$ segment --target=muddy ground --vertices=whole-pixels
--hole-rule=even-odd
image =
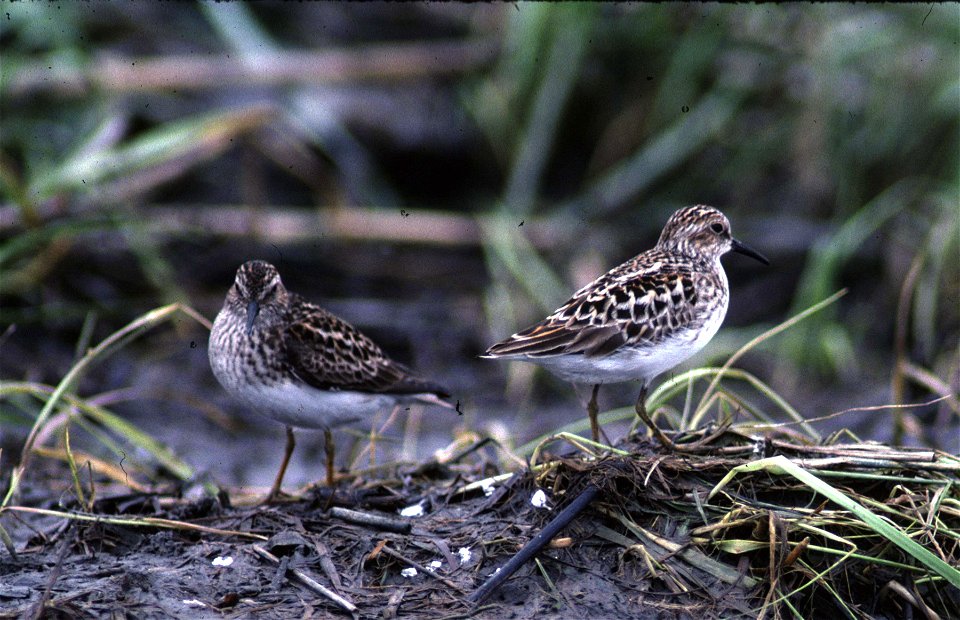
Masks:
[[[734,466],[756,458],[757,447],[722,429],[704,452],[668,453],[643,440],[621,445],[630,455],[586,459],[582,450],[557,458],[542,455],[546,468],[502,474],[492,443],[477,443],[444,462],[393,464],[376,474],[342,473],[334,490],[318,485],[274,505],[260,505],[248,489],[223,489],[211,496],[201,485],[134,494],[103,485],[92,508],[81,510],[64,484],[70,474],[51,465],[30,468],[19,506],[4,513],[3,525],[13,536],[17,556],[0,550],[0,618],[283,618],[306,617],[405,618],[755,618],[771,596],[790,593],[790,610],[777,603],[766,611],[824,618],[850,609],[860,618],[902,618],[916,612],[892,586],[900,584],[947,616],[960,612],[960,593],[934,578],[902,569],[911,561],[903,554],[884,564],[821,553],[803,543],[802,521],[814,518],[828,503],[782,477],[759,472],[730,487],[728,499],[707,501],[708,493]],[[871,479],[862,490],[883,502],[921,501],[920,490],[903,495],[901,479]],[[555,535],[538,536],[593,487],[597,495]],[[960,526],[952,512],[943,509],[936,546],[945,552],[956,544],[946,531]],[[551,541],[511,574],[507,563],[535,538]],[[951,474],[904,461],[903,480]],[[857,532],[866,555],[886,546]],[[510,577],[478,597],[499,568]],[[835,483],[844,487],[859,484],[857,474]],[[723,552],[723,541],[742,547],[737,553]],[[724,508],[730,498],[739,509]],[[802,450],[786,456],[804,458]]]
[[[621,527],[590,507],[563,530],[553,543],[484,600],[474,605],[468,597],[531,538],[587,483],[587,474],[564,491],[546,489],[547,505],[539,508],[530,501],[538,485],[531,474],[519,474],[505,482],[471,489],[470,482],[496,473],[489,447],[478,450],[461,464],[396,467],[381,479],[342,481],[334,493],[323,487],[312,488],[302,499],[268,506],[233,506],[231,500],[246,502],[254,498],[221,492],[219,497],[183,498],[177,494],[200,495],[199,487],[151,494],[124,494],[97,500],[93,512],[99,515],[150,516],[236,534],[73,521],[24,513],[7,513],[4,525],[23,541],[15,559],[5,553],[0,568],[0,617],[275,618],[309,617],[564,618],[748,617],[757,600],[743,584],[724,584],[687,564],[684,577],[699,586],[692,592],[671,591],[660,578],[652,578],[642,553],[630,553],[608,539]],[[47,471],[51,479],[25,481],[24,494],[32,504],[74,511],[78,506],[58,505],[55,497],[38,504],[36,494],[57,487],[52,478],[69,474]],[[357,606],[353,614],[303,584],[289,570],[295,567]],[[647,527],[682,545],[684,527],[652,514]],[[337,515],[341,506],[390,519],[386,525],[362,525]],[[423,506],[423,517],[403,517],[398,511],[416,504]],[[615,503],[614,498],[601,495],[593,506]],[[258,548],[271,552],[282,564],[273,564]]]

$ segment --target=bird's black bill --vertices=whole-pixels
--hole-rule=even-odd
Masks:
[[[770,264],[769,260],[761,254],[740,242],[735,239],[732,239],[732,249],[733,251],[753,258],[766,265]]]
[[[254,322],[256,318],[259,311],[259,304],[255,301],[250,301],[247,307],[246,332],[249,336],[252,331]]]

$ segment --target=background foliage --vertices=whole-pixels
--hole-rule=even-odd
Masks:
[[[213,317],[238,263],[256,255],[276,262],[290,287],[348,317],[398,356],[457,388],[479,426],[524,410],[539,431],[555,423],[537,403],[559,402],[571,416],[580,415],[568,388],[522,365],[500,366],[474,359],[486,345],[543,316],[578,286],[650,245],[672,209],[703,201],[729,214],[737,236],[772,258],[769,270],[731,257],[725,262],[734,290],[727,326],[697,363],[720,359],[763,329],[847,286],[846,298],[743,361],[810,417],[850,407],[945,400],[909,410],[872,412],[851,421],[865,437],[926,443],[956,451],[960,274],[960,123],[960,5],[416,4],[303,4],[13,3],[0,14],[0,113],[0,324],[3,334],[0,377],[55,383],[81,351],[148,309],[177,300]],[[132,386],[148,413],[174,399],[233,406],[218,391],[205,367],[204,334],[185,326],[86,379],[80,391],[94,395]],[[23,439],[6,429],[27,428],[38,405],[13,398],[0,403],[4,457]]]

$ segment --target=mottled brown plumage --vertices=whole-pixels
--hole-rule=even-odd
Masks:
[[[286,368],[309,385],[322,390],[345,390],[402,396],[423,393],[431,393],[443,397],[449,396],[443,387],[415,376],[409,369],[388,357],[373,341],[350,324],[327,311],[291,293],[286,326],[282,332],[283,344],[282,350],[286,355]]]
[[[572,298],[544,320],[491,347],[487,353],[493,357],[525,355],[534,357],[582,353],[586,358],[605,356],[624,346],[653,346],[683,330],[701,329],[709,313],[699,310],[722,301],[723,292],[719,276],[708,271],[698,272],[688,264],[678,262],[671,256],[661,251],[653,250],[642,255],[646,262],[638,262],[639,256],[619,266],[574,294]],[[697,293],[706,289],[716,294],[716,300]]]
[[[699,204],[676,211],[667,222],[655,247],[616,267],[579,290],[563,305],[543,320],[490,347],[484,357],[533,362],[544,366],[565,380],[595,385],[588,409],[595,440],[598,435],[595,416],[597,387],[604,383],[639,380],[642,384],[637,413],[647,415],[639,410],[650,381],[700,350],[715,334],[724,318],[728,303],[728,283],[719,258],[732,249],[766,263],[767,259],[731,237],[729,221],[719,210]]]
[[[360,421],[396,404],[416,402],[450,407],[447,390],[435,383],[423,379],[390,358],[369,338],[344,320],[286,290],[275,267],[263,261],[249,261],[240,267],[211,332],[209,358],[213,372],[225,389],[255,410],[288,426],[288,450],[270,497],[278,492],[289,455],[293,448],[291,427],[320,428],[328,434],[331,428]],[[329,467],[333,452],[328,452],[328,481],[332,473]]]

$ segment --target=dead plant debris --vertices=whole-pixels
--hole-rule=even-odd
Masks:
[[[334,490],[318,487],[296,501],[270,506],[231,506],[226,493],[189,502],[172,493],[98,493],[91,512],[52,496],[32,506],[9,505],[1,515],[18,548],[0,562],[0,617],[103,616],[121,613],[158,617],[286,617],[315,616],[467,618],[620,617],[827,617],[960,617],[960,458],[928,450],[893,449],[873,444],[803,445],[778,436],[754,437],[731,429],[693,437],[697,450],[665,453],[641,438],[617,446],[628,454],[580,450],[555,457],[542,452],[530,468],[510,475],[489,470],[490,455],[472,454],[477,464],[393,466],[376,478],[356,478]],[[552,534],[504,579],[491,578],[587,490],[591,495],[556,533],[564,544],[548,545]],[[861,514],[858,507],[873,514],[883,527]]]

